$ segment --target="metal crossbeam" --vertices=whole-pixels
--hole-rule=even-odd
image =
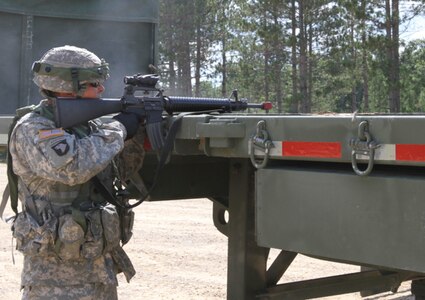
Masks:
[[[406,273],[390,272],[383,274],[378,271],[374,270],[372,271],[368,271],[329,277],[303,281],[287,283],[268,288],[267,288],[265,292],[257,295],[257,299],[305,299],[323,297],[348,293],[356,292],[367,289],[381,287],[388,291],[398,287],[402,281],[406,280],[411,274]]]

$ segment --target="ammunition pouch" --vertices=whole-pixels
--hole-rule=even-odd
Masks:
[[[117,210],[114,206],[109,204],[101,208],[101,218],[105,243],[104,252],[109,252],[113,249],[120,246],[120,229],[119,231],[120,225],[120,219],[118,215]]]
[[[94,208],[87,211],[80,211],[80,215],[84,220],[83,225],[79,217],[77,220],[74,213],[63,212],[57,217],[51,212],[47,212],[47,218],[43,225],[39,225],[37,221],[29,214],[26,212],[19,213],[12,226],[13,235],[16,239],[17,243],[16,249],[26,255],[44,255],[49,256],[54,255],[63,261],[85,259],[92,260],[104,254],[113,252],[117,248],[121,248],[120,243],[122,237],[121,232],[125,233],[126,242],[131,237],[131,233],[134,214],[131,210],[122,215],[119,215],[115,206],[108,204],[109,205]],[[127,226],[125,229],[121,226]]]
[[[117,207],[120,222],[121,238],[122,245],[125,245],[131,238],[133,234],[133,228],[135,215],[134,210],[121,207]]]
[[[134,276],[136,272],[128,256],[120,245],[120,239],[123,245],[129,241],[132,235],[132,232],[134,220],[134,212],[130,209],[125,209],[121,206],[117,207],[113,205],[109,204],[101,209],[101,213],[104,233],[103,233],[106,244],[104,248],[104,252],[110,253],[117,267],[117,273],[123,272],[128,283],[133,276]]]
[[[104,207],[106,208],[109,207],[105,212],[110,212],[114,211],[113,215],[118,214],[118,223],[114,230],[116,230],[119,225],[120,230],[119,232],[122,245],[124,245],[129,241],[132,236],[132,232],[134,220],[134,213],[131,208],[128,208],[128,200],[125,196],[125,193],[118,197],[114,195],[105,187],[100,179],[96,175],[91,181],[96,188],[110,204]],[[110,217],[105,213],[105,219]],[[113,221],[115,223],[115,217]]]
[[[53,250],[55,241],[57,237],[58,219],[53,214],[49,213],[47,218],[43,225],[39,225],[37,221],[29,214],[25,212],[20,212],[14,221],[12,227],[13,236],[17,242],[16,249],[26,255],[39,255],[45,253],[52,252]]]
[[[59,258],[65,261],[70,260],[75,260],[80,258],[80,251],[81,247],[84,242],[84,236],[85,236],[83,228],[74,220],[71,214],[65,214],[59,218],[58,239],[56,243],[56,248]]]
[[[85,215],[87,227],[87,231],[86,231],[84,244],[82,245],[81,252],[82,257],[89,259],[94,259],[98,257],[103,253],[104,245],[103,232],[103,228],[101,220],[101,211],[98,209],[93,209],[86,212]]]

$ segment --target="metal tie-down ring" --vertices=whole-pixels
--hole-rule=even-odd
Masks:
[[[354,138],[350,140],[350,145],[352,149],[351,155],[351,159],[352,167],[355,173],[360,176],[366,176],[370,174],[373,168],[374,164],[374,159],[375,151],[380,145],[373,141],[372,137],[369,132],[369,125],[367,121],[363,121],[359,124],[358,131],[358,137],[354,139]],[[360,170],[358,166],[357,159],[357,155],[361,155],[368,156],[368,164],[366,170]]]
[[[266,129],[266,124],[265,120],[260,120],[257,124],[256,130],[256,134],[250,138],[250,158],[252,163],[255,168],[259,169],[264,168],[267,164],[269,159],[270,153],[270,148],[274,147],[273,142],[269,139],[269,135]],[[255,157],[255,150],[259,150],[264,152],[264,157],[261,159]]]

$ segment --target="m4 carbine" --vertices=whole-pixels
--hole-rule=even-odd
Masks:
[[[56,127],[68,128],[102,116],[123,112],[132,112],[137,114],[146,120],[146,128],[149,140],[154,151],[161,149],[164,143],[164,138],[161,124],[163,113],[170,114],[184,112],[223,112],[242,111],[248,108],[257,108],[265,110],[271,109],[271,103],[267,102],[261,103],[248,103],[246,99],[238,99],[237,90],[232,93],[233,100],[225,98],[207,98],[185,97],[167,96],[163,95],[163,91],[155,87],[160,77],[151,74],[147,75],[136,74],[136,75],[123,77],[125,85],[124,94],[120,99],[98,99],[98,100],[79,98],[80,99],[60,98],[56,99]],[[134,95],[139,91],[143,92],[141,96]]]

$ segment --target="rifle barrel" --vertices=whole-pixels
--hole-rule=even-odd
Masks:
[[[217,110],[221,110],[227,112],[237,111],[241,111],[250,108],[260,108],[264,109],[264,104],[248,103],[244,100],[235,101],[227,98],[211,98],[189,97],[170,96],[166,96],[164,99],[165,105],[165,109],[168,113],[177,112],[200,111]]]

